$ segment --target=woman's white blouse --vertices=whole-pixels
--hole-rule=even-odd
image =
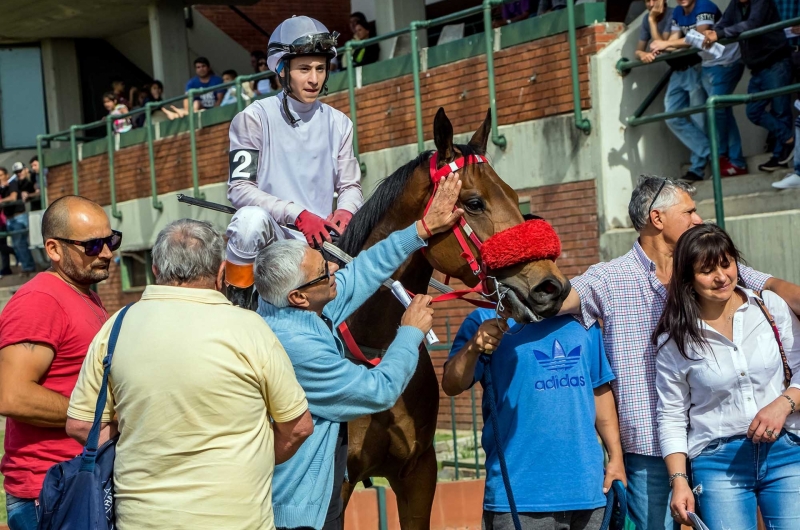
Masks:
[[[747,296],[747,301],[734,313],[732,342],[701,320],[701,330],[710,347],[703,351],[687,351],[688,356],[696,360],[688,360],[679,353],[674,340],[670,339],[657,353],[658,426],[662,457],[674,453],[685,453],[694,459],[712,440],[745,434],[756,413],[776,399],[784,390],[784,374],[778,346],[771,326],[754,300],[756,296],[752,290],[737,288]],[[800,323],[785,301],[771,291],[763,291],[763,300],[778,327],[786,356],[793,373],[791,387],[800,389]],[[800,412],[787,417],[785,429],[800,435]]]

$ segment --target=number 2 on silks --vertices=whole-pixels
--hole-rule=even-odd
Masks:
[[[257,174],[259,155],[259,150],[243,149],[234,150],[229,153],[229,172],[230,170],[229,182],[240,180],[244,180],[257,181]]]

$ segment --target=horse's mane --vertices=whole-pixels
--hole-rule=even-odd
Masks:
[[[337,245],[342,250],[350,256],[355,256],[359,253],[369,236],[391,205],[395,203],[404,190],[410,177],[419,166],[428,163],[434,151],[425,151],[381,181],[371,196],[354,216]],[[454,145],[464,156],[476,154],[483,155],[482,151],[470,145]]]

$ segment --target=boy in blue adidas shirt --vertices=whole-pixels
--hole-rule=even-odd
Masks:
[[[596,324],[587,330],[569,315],[522,326],[509,319],[507,323],[497,321],[494,309],[477,309],[468,316],[458,331],[444,370],[442,385],[446,395],[455,396],[468,389],[478,380],[484,387],[486,366],[480,358],[482,352],[491,353],[492,376],[502,447],[509,469],[509,477],[523,529],[558,528],[577,530],[596,530],[600,528],[606,502],[604,493],[616,479],[626,482],[616,408],[609,382],[615,378],[604,353],[601,331]],[[482,407],[484,422],[482,445],[486,453],[487,473],[484,502],[484,529],[489,530],[514,530],[509,504],[503,483],[485,395]],[[609,454],[609,463],[604,474],[602,449],[597,439],[598,432]]]

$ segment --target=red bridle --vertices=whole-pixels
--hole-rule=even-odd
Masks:
[[[480,281],[475,287],[460,290],[456,290],[434,297],[431,303],[438,303],[456,299],[461,299],[479,307],[494,308],[496,304],[487,300],[466,299],[467,295],[474,293],[486,294],[489,290],[486,284],[487,280],[486,272],[470,247],[467,240],[468,238],[479,252],[483,244],[467,222],[463,215],[451,229],[462,250],[461,257],[466,261],[473,273]],[[488,163],[487,159],[480,155],[471,155],[463,156],[437,169],[437,154],[435,151],[431,157],[430,168],[430,177],[433,184],[433,190],[424,211],[423,217],[429,210],[442,178],[461,169],[466,165]],[[368,359],[360,349],[345,322],[341,322],[338,328],[343,340],[354,358],[362,362],[375,366],[380,363],[380,358]],[[445,280],[446,285],[449,280],[449,276]],[[408,293],[413,297],[413,293]]]

